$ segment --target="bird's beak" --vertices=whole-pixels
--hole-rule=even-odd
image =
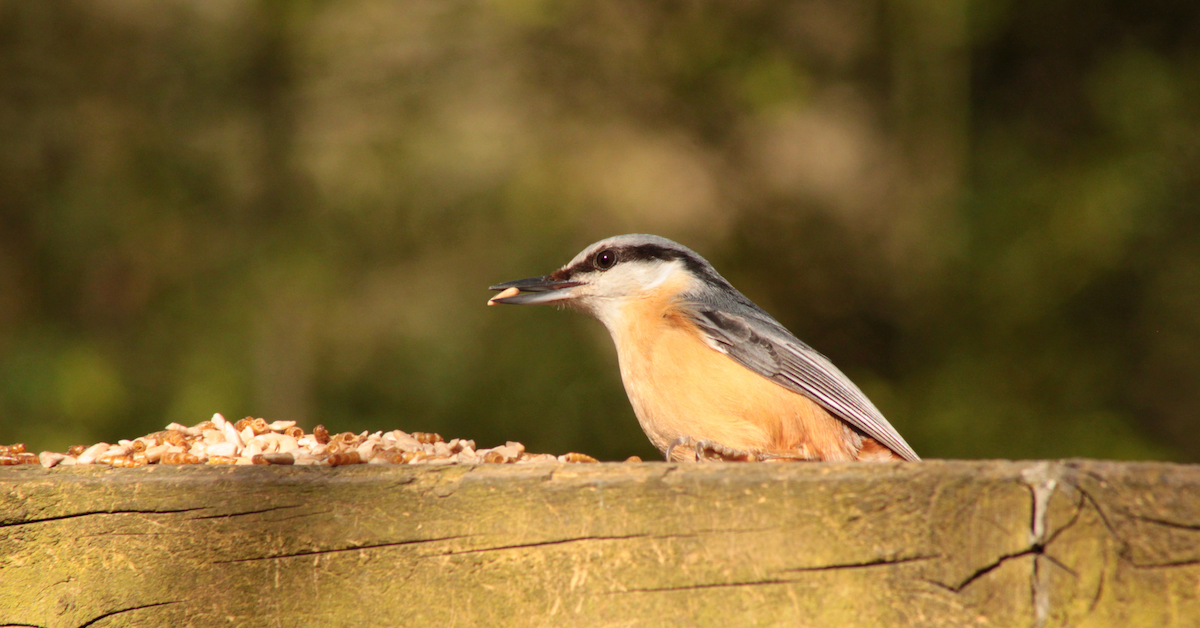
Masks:
[[[550,303],[570,299],[574,296],[572,289],[584,283],[576,281],[557,281],[545,276],[511,281],[491,286],[489,290],[502,292],[488,301],[489,306],[497,304],[513,304],[517,305]]]

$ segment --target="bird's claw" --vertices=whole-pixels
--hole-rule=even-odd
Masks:
[[[732,448],[713,441],[705,440],[699,440],[686,436],[681,436],[670,443],[665,453],[665,457],[668,462],[673,460],[673,451],[678,447],[692,448],[696,462],[713,461],[758,461],[763,460],[765,454]]]

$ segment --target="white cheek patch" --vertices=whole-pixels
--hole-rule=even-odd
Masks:
[[[679,263],[672,262],[668,264],[661,264],[657,265],[657,271],[650,279],[647,285],[647,289],[654,289],[659,287],[669,279],[679,268]]]
[[[652,265],[639,266],[633,278],[638,291],[654,291],[662,286],[683,270],[682,265],[678,262],[659,262]]]

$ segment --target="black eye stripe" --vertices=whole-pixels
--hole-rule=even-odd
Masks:
[[[666,262],[680,261],[692,272],[713,282],[728,286],[702,259],[678,250],[655,244],[644,244],[633,246],[609,247],[596,252],[573,266],[556,271],[553,276],[557,280],[565,280],[582,273],[607,270],[619,263],[657,260]],[[598,261],[599,256],[609,251],[614,255],[612,265],[604,266]]]

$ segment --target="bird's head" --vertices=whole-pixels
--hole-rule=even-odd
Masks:
[[[588,246],[567,264],[549,275],[501,283],[489,288],[502,293],[491,299],[487,304],[533,304],[554,303],[585,311],[609,325],[613,316],[632,300],[702,293],[707,289],[729,286],[703,258],[683,245],[659,236],[640,234],[631,234],[608,238]]]

